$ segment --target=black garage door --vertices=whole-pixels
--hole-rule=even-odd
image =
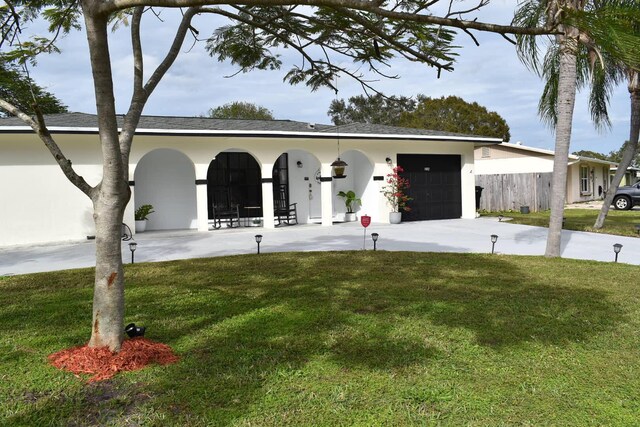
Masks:
[[[409,203],[412,211],[403,213],[402,220],[408,221],[460,218],[462,214],[461,183],[461,155],[432,155],[398,154],[398,163],[405,171],[400,175],[410,181],[410,187],[407,194],[414,199]]]

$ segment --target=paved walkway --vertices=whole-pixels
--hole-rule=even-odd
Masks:
[[[478,218],[404,223],[396,225],[373,224],[367,229],[365,240],[363,227],[357,222],[324,227],[317,225],[303,225],[283,227],[272,230],[257,228],[224,229],[207,232],[186,231],[164,232],[148,232],[137,234],[134,239],[138,243],[135,255],[136,262],[146,262],[252,253],[256,252],[255,234],[263,234],[261,252],[351,250],[361,250],[365,244],[367,250],[372,249],[371,232],[379,233],[378,250],[402,251],[491,253],[490,235],[496,233],[499,237],[494,250],[500,254],[543,255],[546,243],[547,229],[500,222],[495,218]],[[95,266],[95,241],[84,241],[63,244],[17,247],[5,247],[0,249],[0,275],[18,274]],[[618,262],[640,264],[640,238],[570,231],[563,231],[562,257],[610,262],[614,260],[613,243],[621,243],[623,247]],[[131,257],[127,242],[123,242],[123,260],[130,263]]]

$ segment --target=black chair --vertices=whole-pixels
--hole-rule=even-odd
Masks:
[[[297,217],[297,203],[288,204],[288,199],[286,189],[282,188],[277,192],[277,196],[274,200],[274,218],[277,223],[276,226],[282,225],[282,223],[286,223],[288,225],[298,224]]]
[[[213,209],[213,229],[219,229],[222,227],[222,223],[225,222],[228,227],[238,227],[240,224],[240,219],[239,206],[232,203],[228,192],[219,193],[214,196]]]

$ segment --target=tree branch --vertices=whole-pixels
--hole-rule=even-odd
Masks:
[[[399,21],[406,21],[427,24],[440,25],[453,28],[466,29],[503,34],[540,35],[549,35],[561,33],[555,28],[547,27],[521,27],[509,25],[500,25],[482,22],[435,16],[430,14],[420,14],[413,11],[401,12],[382,8],[379,2],[366,0],[234,0],[153,0],[153,6],[173,8],[224,5],[265,6],[286,6],[299,5],[315,7],[345,8],[369,12],[377,15]],[[149,4],[148,0],[106,0],[96,6],[98,13],[109,14],[121,10]],[[474,11],[478,7],[470,9]]]
[[[152,74],[144,86],[142,86],[142,76],[136,76],[136,80],[140,78],[140,85],[134,85],[134,92],[129,109],[125,117],[119,140],[123,159],[128,159],[132,141],[144,107],[149,97],[171,66],[177,57],[185,38],[191,27],[190,23],[193,17],[198,12],[199,8],[189,8],[184,14],[178,27],[171,46],[165,57]],[[137,21],[136,30],[134,31],[134,26],[132,22],[132,40],[134,47],[138,45],[138,51],[136,60],[139,61],[140,69],[136,69],[135,73],[142,73],[143,62],[139,30],[142,11],[138,7],[134,13],[134,22]]]

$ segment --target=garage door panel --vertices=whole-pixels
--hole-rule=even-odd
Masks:
[[[401,176],[408,179],[411,185],[407,192],[413,199],[410,203],[411,211],[403,214],[403,220],[410,221],[419,220],[459,218],[462,214],[461,179],[461,155],[417,155],[406,154],[398,156],[398,163],[404,170]]]

